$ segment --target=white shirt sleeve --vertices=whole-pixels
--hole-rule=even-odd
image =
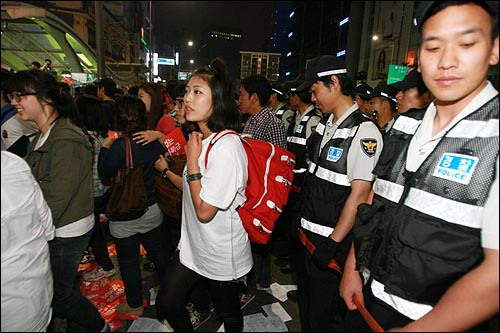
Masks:
[[[347,160],[347,175],[350,181],[355,180],[361,180],[372,181],[374,180],[374,176],[372,172],[378,160],[383,148],[383,140],[382,135],[374,123],[366,121],[360,124],[357,132],[354,137],[349,150]],[[372,148],[375,150],[374,154],[370,154],[369,147],[364,144],[371,145],[376,145]]]
[[[495,250],[499,250],[499,224],[500,220],[499,215],[499,211],[500,209],[498,204],[499,200],[499,158],[497,157],[495,169],[495,177],[491,189],[484,207],[484,213],[482,217],[482,247]]]
[[[244,195],[244,191],[246,187],[247,175],[247,159],[246,154],[239,137],[236,135],[227,135],[216,142],[209,153],[207,167],[204,171],[203,178],[201,179],[202,187],[200,194],[202,200],[222,210],[228,209],[238,195]],[[237,198],[236,200],[241,203],[246,198]]]

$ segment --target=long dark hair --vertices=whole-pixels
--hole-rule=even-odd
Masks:
[[[116,100],[115,123],[116,130],[125,133],[129,135],[136,132],[147,130],[147,118],[145,105],[140,98],[134,95],[125,94]]]
[[[31,70],[24,70],[16,73],[8,80],[8,86],[10,91],[25,92],[35,93],[39,101],[42,101],[52,106],[58,113],[59,117],[64,118],[69,118],[75,125],[79,127],[94,147],[94,141],[88,132],[84,124],[77,119],[77,108],[72,96],[68,93],[63,91],[54,76],[48,72],[33,69]]]
[[[78,97],[75,101],[77,108],[77,115],[75,123],[81,121],[88,131],[94,131],[103,137],[107,137],[107,119],[103,109],[102,104],[96,96],[90,95],[83,95]]]
[[[150,109],[147,115],[148,119],[148,129],[155,130],[157,125],[159,121],[163,115],[165,102],[163,94],[162,87],[157,83],[152,82],[143,83],[139,88],[143,90],[150,95],[151,99]]]
[[[59,116],[64,118],[71,117],[74,112],[74,104],[70,103],[63,94],[57,81],[52,74],[42,71],[34,69],[35,70],[24,70],[16,73],[8,80],[8,86],[10,91],[25,92],[36,93],[39,100],[43,101],[53,106],[56,111],[58,112]]]
[[[216,58],[207,66],[199,68],[194,72],[192,76],[198,76],[207,82],[212,92],[212,97],[213,113],[206,124],[213,133],[224,129],[231,129],[238,132],[241,128],[242,120],[238,107],[234,98],[234,89],[230,80],[227,68],[224,62],[221,58]]]

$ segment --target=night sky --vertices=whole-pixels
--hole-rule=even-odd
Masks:
[[[229,2],[221,1],[153,1],[153,33],[161,39],[161,45],[157,49],[162,53],[162,44],[184,44],[190,39],[196,41],[201,32],[209,26],[214,25],[231,28],[238,28],[242,30],[242,49],[248,51],[260,51],[264,41],[271,36],[273,29],[273,18],[274,1],[233,1]]]

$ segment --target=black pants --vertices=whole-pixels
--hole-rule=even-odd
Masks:
[[[343,332],[345,313],[347,309],[344,302],[339,295],[340,274],[332,270],[320,268],[312,261],[311,256],[302,245],[297,271],[298,293],[298,299],[301,328],[301,332]]]
[[[100,214],[104,213],[107,200],[109,196],[107,192],[106,194],[100,197],[94,197],[94,212],[95,222],[92,235],[89,242],[89,246],[91,247],[97,263],[106,271],[112,270],[115,267],[110,258],[107,246],[107,242],[105,237],[104,228],[109,228],[109,225],[102,225],[100,222]]]
[[[193,329],[188,313],[184,305],[186,297],[192,288],[202,277],[195,272],[189,269],[180,263],[178,251],[172,259],[165,275],[161,282],[156,301],[157,318],[160,320],[166,319],[175,331],[193,331]],[[225,332],[241,332],[243,328],[243,316],[240,308],[239,299],[239,284],[235,281],[218,281],[206,279],[206,283],[213,303],[218,316],[224,323]]]

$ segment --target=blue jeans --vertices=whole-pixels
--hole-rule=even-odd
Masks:
[[[79,284],[77,280],[77,272],[84,250],[87,248],[92,230],[79,237],[63,238],[57,237],[48,243],[49,245],[51,265],[53,275],[54,291],[54,297],[52,302],[54,313],[60,315],[68,320],[68,331],[93,332],[99,332],[104,328],[105,322],[94,305],[87,300],[81,293]]]
[[[161,280],[165,272],[168,262],[168,257],[164,239],[163,239],[161,225],[143,234],[136,234],[132,236],[123,238],[114,238],[117,253],[117,257],[124,286],[128,305],[133,308],[137,308],[143,305],[142,298],[142,281],[140,265],[140,244],[142,244],[146,251],[149,259],[153,262],[158,272]]]

